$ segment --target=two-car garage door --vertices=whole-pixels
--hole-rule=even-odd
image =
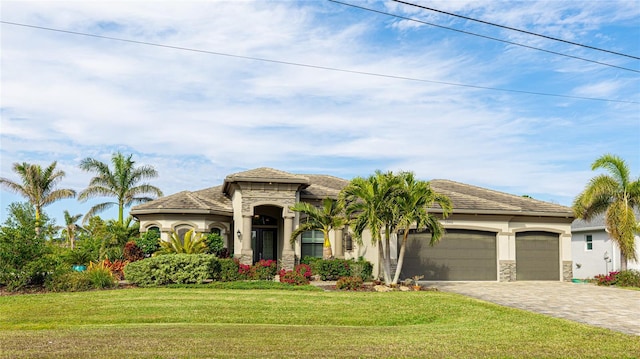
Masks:
[[[416,233],[410,233],[407,245],[401,278],[409,278],[415,275],[424,275],[423,280],[493,281],[497,280],[497,266],[496,233],[492,232],[460,229],[447,229],[446,234],[438,244],[433,247],[428,246],[430,238],[430,232]],[[560,280],[559,255],[559,235],[554,233],[538,231],[518,232],[515,240],[516,258],[516,280]]]
[[[495,281],[497,277],[496,233],[491,232],[457,229],[447,229],[446,234],[437,245],[429,247],[430,232],[416,233],[409,234],[401,278],[409,278],[415,275],[424,275],[423,280],[482,280]]]

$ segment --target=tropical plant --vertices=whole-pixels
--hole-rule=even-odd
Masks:
[[[8,208],[8,216],[5,222],[0,228],[0,286],[4,285],[10,290],[17,290],[29,285],[39,285],[43,284],[48,274],[53,272],[57,264],[55,259],[50,256],[53,246],[48,245],[43,236],[36,233],[35,209],[29,203],[11,203]],[[48,218],[43,214],[40,223],[43,229],[48,228],[47,223]]]
[[[164,241],[160,240],[160,250],[153,254],[155,255],[170,254],[176,254],[180,253],[187,254],[197,254],[206,253],[207,249],[207,246],[201,233],[196,234],[193,229],[192,229],[184,234],[184,238],[181,238],[175,231],[171,233],[170,240],[168,241]]]
[[[290,210],[301,213],[306,215],[301,224],[293,232],[290,239],[292,243],[295,242],[296,238],[304,232],[314,230],[318,230],[322,232],[324,236],[323,253],[323,258],[326,259],[333,257],[329,233],[333,229],[343,227],[347,222],[344,213],[344,207],[339,201],[329,198],[325,198],[322,202],[322,207],[318,208],[306,202],[299,202],[289,208]]]
[[[87,157],[81,161],[80,168],[85,171],[97,173],[91,180],[88,187],[80,193],[78,199],[83,202],[94,197],[115,197],[118,202],[104,202],[93,206],[85,216],[85,221],[96,214],[116,205],[118,206],[118,222],[123,225],[124,219],[124,208],[132,205],[154,200],[148,195],[159,196],[163,195],[160,189],[147,183],[140,183],[140,181],[157,177],[159,173],[151,166],[142,166],[136,167],[131,155],[126,156],[117,151],[112,157],[113,170],[106,164],[95,159]]]
[[[140,236],[134,239],[134,241],[136,244],[143,252],[147,257],[151,255],[156,252],[159,248],[159,240],[161,237],[160,232],[155,230],[148,230],[140,235]]]
[[[592,162],[592,170],[603,169],[607,170],[610,174],[601,174],[591,179],[584,189],[575,199],[573,203],[573,209],[576,217],[588,221],[600,214],[604,214],[606,230],[613,241],[618,245],[621,255],[621,269],[626,271],[628,260],[638,260],[638,255],[635,250],[635,235],[638,231],[638,222],[634,210],[640,208],[640,178],[632,181],[630,171],[625,161],[616,155],[606,154]]]
[[[224,246],[224,239],[220,234],[216,233],[209,233],[204,236],[204,240],[207,245],[208,249],[208,253],[217,255],[219,257],[219,253],[223,252]]]
[[[134,220],[132,216],[128,216],[126,220],[122,223],[112,220],[107,221],[106,226],[106,234],[103,238],[100,249],[100,258],[103,259],[108,258],[113,260],[116,259],[123,259],[124,253],[124,245],[129,241],[139,236],[139,222]]]
[[[82,214],[77,214],[72,216],[66,209],[64,212],[65,226],[62,230],[62,234],[66,239],[69,246],[72,250],[75,248],[75,243],[76,233],[79,232],[85,231],[85,229],[76,223],[82,216]]]
[[[399,175],[402,179],[400,185],[402,189],[396,201],[398,208],[398,217],[399,215],[398,227],[403,230],[403,235],[400,248],[396,270],[391,285],[397,284],[402,269],[408,237],[411,227],[415,225],[416,230],[428,230],[431,234],[429,245],[432,246],[439,242],[445,232],[443,227],[439,221],[433,214],[429,213],[429,209],[436,203],[441,209],[443,218],[446,218],[452,212],[452,204],[449,198],[432,190],[429,183],[425,181],[416,180],[414,174],[410,172],[404,172]]]
[[[397,227],[399,218],[398,214],[397,197],[401,194],[400,178],[391,172],[384,173],[377,170],[374,175],[369,176],[368,178],[356,177],[341,191],[340,198],[345,204],[346,213],[352,226],[356,241],[361,241],[364,230],[368,229],[371,234],[372,245],[378,246],[379,258],[383,259],[383,274],[386,285],[390,285],[392,281],[390,274],[391,269],[390,262],[390,236],[393,229]]]
[[[13,163],[13,171],[19,175],[22,183],[15,182],[3,177],[0,178],[0,184],[8,189],[25,197],[35,208],[36,233],[40,235],[41,217],[43,207],[61,199],[70,198],[75,197],[76,193],[73,189],[57,189],[56,187],[65,175],[64,171],[56,169],[57,162],[55,161],[43,170],[40,165],[25,163]]]

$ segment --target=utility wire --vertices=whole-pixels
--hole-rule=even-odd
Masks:
[[[217,52],[155,43],[93,34],[52,28],[6,21],[0,20],[0,23],[10,25],[36,29],[69,34],[109,40],[179,50],[235,58],[294,66],[339,72],[403,80],[437,84],[478,89],[515,93],[564,98],[595,101],[636,104],[640,104],[640,102],[635,101],[598,98],[567,95],[520,90],[508,89],[466,84],[447,82],[392,75],[344,69],[285,61],[261,58]]]
[[[457,32],[500,42],[531,49],[566,57],[588,62],[619,69],[636,73],[640,73],[640,70],[633,69],[588,59],[581,57],[553,51],[514,42],[502,39],[453,28],[432,23],[386,12],[339,1],[335,0],[328,0],[328,1],[343,5],[394,17],[402,19],[416,22],[432,26]]]
[[[490,22],[469,17],[432,8],[425,6],[403,1],[399,0],[392,0],[392,1],[424,9],[449,15],[493,26],[502,28],[527,34],[544,38],[590,49],[626,57],[638,60],[640,60],[640,57],[635,56],[599,48],[566,40],[524,30],[511,27]]]

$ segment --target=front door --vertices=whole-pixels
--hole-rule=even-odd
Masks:
[[[252,231],[252,246],[254,255],[253,256],[253,263],[257,262],[263,259],[268,260],[276,260],[277,238],[277,229],[255,228]]]

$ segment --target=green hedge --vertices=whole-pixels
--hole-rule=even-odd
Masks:
[[[361,258],[357,261],[350,259],[325,259],[306,256],[301,260],[301,264],[306,264],[310,266],[313,275],[319,275],[322,280],[336,280],[342,277],[354,276],[359,277],[364,281],[368,281],[372,278],[373,264]]]
[[[142,286],[173,284],[203,283],[206,279],[212,279],[218,277],[221,269],[220,263],[214,255],[206,254],[173,254],[148,258],[143,260],[130,263],[124,268],[125,277],[130,283]]]

